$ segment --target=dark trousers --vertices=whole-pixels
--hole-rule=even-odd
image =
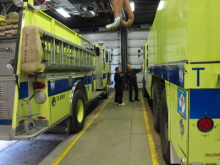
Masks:
[[[129,87],[129,101],[132,100],[132,90],[134,87],[135,93],[135,99],[138,99],[138,89],[137,82],[135,81],[134,82],[130,82],[128,85]]]
[[[119,86],[120,87],[115,87],[115,103],[117,103],[121,104],[122,102],[123,93],[123,89],[121,85],[121,87]]]

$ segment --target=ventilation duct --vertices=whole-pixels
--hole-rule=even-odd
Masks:
[[[115,20],[112,24],[106,25],[106,29],[108,30],[112,30],[116,29],[119,25],[118,21],[120,17],[120,23],[122,27],[129,27],[133,24],[134,20],[134,15],[132,10],[130,4],[129,0],[112,0],[113,7]],[[127,22],[122,19],[121,16],[123,8],[123,3],[125,6],[127,11],[128,17],[129,18]]]
[[[96,16],[96,14],[98,10],[98,5],[95,0],[69,0],[69,2],[71,2],[80,13],[81,16],[86,18],[90,18]]]

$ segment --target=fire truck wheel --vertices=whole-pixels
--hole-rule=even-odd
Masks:
[[[166,93],[165,89],[164,89],[161,96],[161,111],[160,116],[161,120],[160,125],[161,143],[162,153],[164,159],[169,165],[170,161],[170,142],[168,140],[168,110],[166,100]]]
[[[146,88],[145,89],[146,82],[147,81],[143,80],[143,96],[146,98],[148,98],[148,94]]]
[[[152,110],[153,102],[153,101],[150,97],[145,87],[143,87],[143,95],[146,99],[147,97],[148,103]]]
[[[164,82],[162,81],[157,81],[154,86],[153,104],[153,110],[154,126],[155,129],[158,133],[160,130],[160,111],[161,95],[164,88]]]
[[[148,99],[148,103],[151,108],[152,112],[153,110],[153,101],[154,100],[150,99],[150,96]]]
[[[143,79],[143,95],[146,99],[147,97],[148,103],[152,110],[152,108],[153,102],[151,98],[150,100],[150,97],[145,87],[146,83],[145,79],[144,81]]]
[[[72,116],[70,118],[70,132],[75,133],[76,133],[82,130],[84,125],[85,117],[85,98],[82,91],[78,90],[77,90],[74,95],[72,102]]]
[[[104,94],[103,92],[102,97],[104,99],[107,99],[109,94],[109,90],[107,86],[104,90]]]

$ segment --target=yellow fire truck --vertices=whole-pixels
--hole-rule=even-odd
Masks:
[[[159,4],[154,22],[148,37],[148,42],[145,46],[145,77],[144,81],[146,92],[149,98],[148,100],[153,103],[153,109],[154,126],[161,136],[162,153],[165,160],[170,164],[195,165],[220,165],[220,97],[220,47],[219,42],[220,36],[220,32],[219,28],[220,24],[220,9],[220,0],[214,0],[210,1],[202,0],[161,0]]]
[[[15,20],[4,20],[5,18],[1,17],[1,30],[5,30],[6,36],[1,36],[0,41],[0,135],[0,140],[30,140],[52,128],[62,122],[66,124],[66,132],[79,132],[83,127],[85,119],[85,114],[86,106],[93,100],[99,96],[106,98],[108,97],[108,85],[110,82],[110,64],[111,52],[104,47],[102,42],[98,46],[93,46],[90,41],[78,34],[52,18],[43,12],[38,10],[34,10],[33,4],[33,0],[29,0],[28,2],[24,2],[23,9],[19,14],[17,29],[17,35],[7,35],[9,32],[6,27],[10,25],[13,28],[10,23]]]

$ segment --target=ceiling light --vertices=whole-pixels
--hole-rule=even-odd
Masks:
[[[88,11],[94,16],[97,14],[93,11]]]
[[[16,5],[18,7],[22,7],[23,5],[23,0],[13,0],[14,5]]]
[[[56,11],[64,17],[67,18],[67,17],[71,17],[69,13],[62,8],[57,8]]]
[[[130,2],[130,4],[132,11],[135,11],[135,6],[134,2]]]
[[[88,11],[81,12],[81,16],[85,18],[91,18],[96,16],[96,13],[93,11],[88,10]]]
[[[81,14],[77,11],[71,11],[70,14],[75,15],[79,15]]]
[[[157,10],[162,10],[164,7],[165,1],[160,1],[159,5]]]

